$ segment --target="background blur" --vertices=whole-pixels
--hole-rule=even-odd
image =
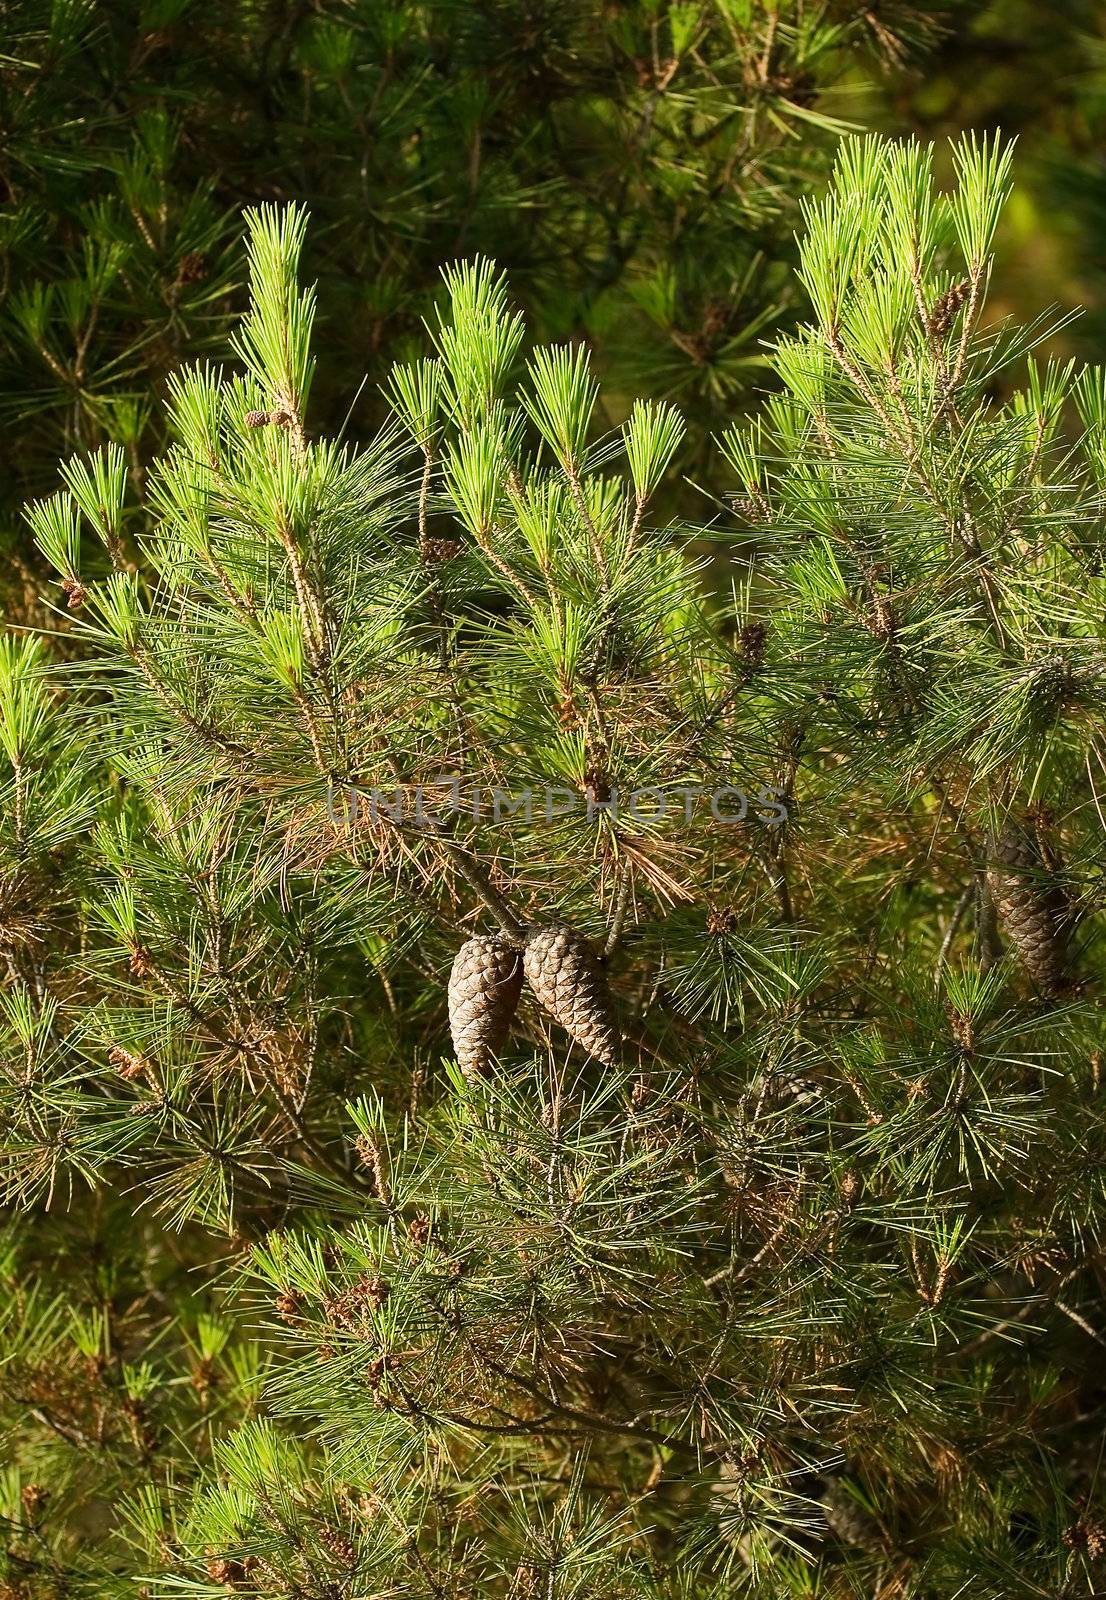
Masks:
[[[1086,308],[1053,344],[1055,351],[1101,361],[1104,347],[1106,303],[1106,7],[1087,0],[1035,3],[1031,0],[994,0],[988,4],[956,6],[947,18],[947,31],[916,74],[882,80],[874,90],[879,109],[862,118],[890,133],[912,132],[939,141],[963,129],[999,127],[1018,138],[1015,196],[1006,214],[993,307],[1031,319],[1050,305]]]

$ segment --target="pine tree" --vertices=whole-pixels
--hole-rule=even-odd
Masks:
[[[814,318],[772,351],[783,393],[721,441],[740,488],[707,530],[655,511],[685,424],[669,402],[643,399],[609,429],[584,345],[530,343],[500,271],[484,258],[450,267],[423,354],[390,373],[391,422],[362,448],[329,439],[312,421],[314,293],[299,286],[305,213],[264,207],[249,216],[250,303],[227,368],[196,364],[172,378],[169,447],[148,470],[140,511],[118,446],[68,459],[61,488],[26,513],[75,639],[61,664],[17,635],[2,656],[5,1078],[0,1113],[14,1226],[4,1273],[5,1580],[12,1594],[509,1596],[1094,1595],[1106,1547],[1099,1461],[1102,1171],[1099,890],[1106,377],[1033,362],[1043,332],[986,322],[993,233],[1009,183],[1009,149],[969,138],[955,149],[956,188],[936,192],[927,148],[865,139],[844,144],[829,195],[807,206],[800,267]],[[524,981],[477,1072],[452,1055],[447,986],[477,938]],[[706,533],[731,540],[738,581],[721,593],[693,554]],[[1009,404],[992,399],[997,371],[1026,373]]]
[[[760,378],[762,332],[782,314],[798,195],[826,175],[832,135],[856,110],[851,77],[878,64],[899,74],[933,42],[939,10],[889,2],[861,13],[849,5],[686,3],[595,5],[592,0],[432,0],[319,0],[310,6],[248,5],[228,0],[9,0],[0,76],[0,378],[5,426],[0,444],[0,501],[13,512],[0,529],[0,577],[12,604],[33,612],[40,576],[19,533],[18,503],[47,491],[58,455],[115,441],[127,452],[133,494],[142,496],[144,466],[163,443],[167,376],[182,363],[221,348],[238,307],[234,246],[242,204],[309,197],[316,220],[312,261],[326,291],[316,418],[337,433],[349,415],[367,432],[380,420],[378,388],[396,354],[418,353],[443,263],[484,251],[507,266],[543,337],[591,336],[615,376],[614,417],[638,394],[680,393],[701,442],[717,403]]]

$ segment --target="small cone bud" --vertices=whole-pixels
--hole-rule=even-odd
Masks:
[[[1055,863],[1046,860],[1035,830],[1029,822],[1010,819],[992,844],[987,881],[1001,925],[1027,971],[1043,993],[1053,994],[1063,989],[1069,978],[1071,912],[1062,885],[1057,881]]]
[[[586,941],[567,926],[533,930],[527,942],[523,957],[525,975],[540,1004],[592,1057],[607,1065],[614,1065],[617,1059],[618,1041],[604,972]]]
[[[971,286],[970,279],[964,279],[947,289],[938,299],[929,314],[928,323],[928,332],[932,338],[943,338],[949,331],[957,313],[968,298]]]
[[[522,983],[522,966],[520,954],[494,937],[476,936],[463,943],[453,962],[448,987],[449,1018],[455,1056],[467,1079],[487,1073],[491,1068],[495,1053],[504,1039],[517,1006]]]

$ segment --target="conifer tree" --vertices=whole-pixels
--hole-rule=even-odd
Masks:
[[[655,512],[684,424],[667,401],[638,400],[621,427],[605,428],[586,346],[531,343],[499,269],[483,258],[452,265],[421,356],[391,370],[391,421],[363,447],[329,439],[312,421],[314,294],[299,283],[306,214],[264,206],[249,216],[250,306],[225,367],[192,365],[171,380],[170,445],[149,470],[139,513],[120,448],[75,455],[26,515],[80,649],[60,668],[18,634],[2,656],[4,1076],[0,1114],[13,1227],[4,1274],[5,1580],[11,1595],[534,1596],[1092,1595],[1101,1590],[1106,1527],[1099,1459],[1103,1144],[1100,895],[1106,378],[1032,361],[1043,331],[986,322],[994,229],[1009,185],[1010,151],[996,139],[958,144],[952,192],[935,190],[927,148],[865,139],[844,144],[829,194],[806,207],[800,265],[812,320],[773,348],[782,393],[720,441],[740,488],[707,530]],[[733,539],[734,584],[713,587],[693,554],[705,532]],[[991,398],[1005,369],[1024,378],[1009,404]],[[58,1252],[93,1239],[75,1274]]]
[[[796,200],[826,174],[832,135],[857,109],[850,78],[876,66],[901,74],[932,42],[941,6],[766,3],[593,4],[593,0],[432,0],[319,0],[310,6],[246,5],[230,0],[9,0],[0,80],[0,372],[4,425],[0,450],[0,578],[13,604],[33,608],[39,576],[19,531],[18,503],[46,492],[58,455],[115,441],[127,452],[133,494],[142,494],[142,469],[161,444],[168,373],[220,346],[240,308],[233,250],[243,204],[309,198],[315,220],[312,269],[326,288],[316,418],[337,433],[350,411],[366,432],[379,422],[378,386],[405,345],[417,354],[443,262],[484,252],[502,261],[543,337],[591,336],[616,376],[615,414],[640,394],[679,393],[701,442],[720,398],[748,389],[761,375],[759,341],[786,297]]]

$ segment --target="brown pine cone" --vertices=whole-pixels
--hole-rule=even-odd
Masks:
[[[489,1073],[495,1053],[505,1038],[517,1005],[522,984],[522,964],[520,954],[495,937],[479,935],[465,941],[454,959],[448,985],[449,1020],[455,1056],[467,1079]]]
[[[539,1002],[590,1055],[606,1065],[615,1065],[618,1052],[618,1041],[604,972],[588,944],[569,927],[533,929],[525,946],[523,960],[525,974]]]
[[[1057,862],[1046,860],[1036,831],[1030,821],[1011,818],[992,842],[987,881],[1003,929],[1031,977],[1044,994],[1054,994],[1064,989],[1069,979],[1071,912],[1063,887],[1057,878]]]
[[[834,1475],[823,1480],[821,1507],[828,1528],[841,1543],[874,1553],[886,1549],[886,1541],[879,1523],[849,1491],[843,1480]]]

